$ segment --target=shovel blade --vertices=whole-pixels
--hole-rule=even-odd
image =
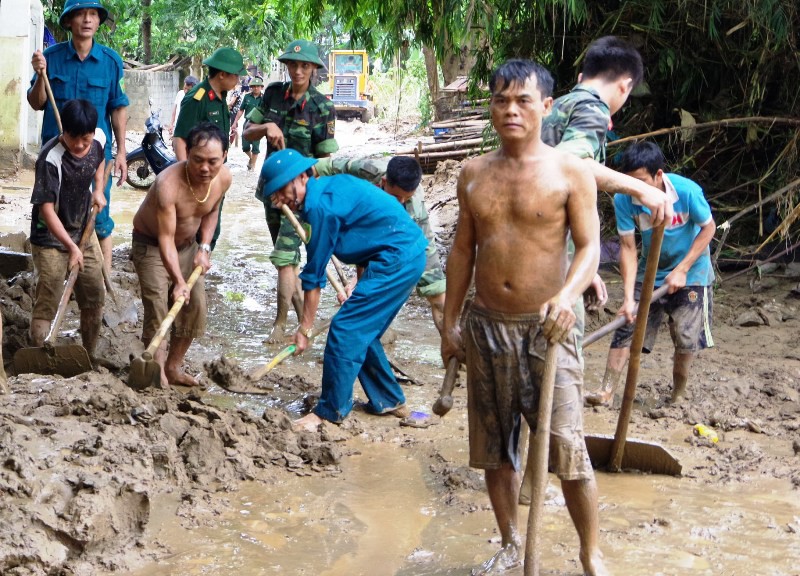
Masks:
[[[132,358],[127,385],[134,390],[142,390],[149,387],[160,387],[161,383],[161,369],[159,364],[153,359],[148,360],[140,356],[133,359]]]
[[[48,375],[59,375],[63,377],[72,377],[91,370],[92,366],[87,351],[80,345],[74,344],[55,346],[51,348],[40,347],[22,348],[15,353],[14,360],[14,366],[17,373],[34,373]]]
[[[676,476],[680,476],[682,472],[682,466],[678,460],[659,444],[635,439],[626,439],[621,466],[622,469],[633,469],[650,473]],[[586,435],[585,442],[592,464],[594,468],[605,468],[610,462],[614,439],[613,435]]]

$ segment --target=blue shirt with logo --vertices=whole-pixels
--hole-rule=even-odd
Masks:
[[[674,174],[665,174],[663,179],[667,194],[673,201],[674,216],[671,224],[666,227],[660,255],[655,285],[660,286],[668,274],[677,267],[689,251],[701,227],[712,221],[712,214],[701,187],[690,179]],[[651,243],[652,229],[649,209],[641,205],[629,195],[615,194],[614,203],[618,232],[620,236],[632,235],[638,227],[642,238],[642,249],[637,270],[637,282],[643,282],[647,254]],[[710,286],[715,279],[710,257],[710,250],[707,246],[687,273],[686,286]]]
[[[112,159],[111,146],[111,112],[116,108],[128,106],[129,101],[124,89],[123,62],[119,55],[112,49],[94,42],[91,50],[84,60],[80,59],[71,41],[66,41],[47,48],[43,53],[47,61],[47,71],[56,104],[60,111],[66,101],[73,99],[86,99],[94,105],[98,113],[98,126],[106,135],[105,156],[107,160]],[[52,108],[48,101],[45,105],[41,137],[43,144],[59,134],[58,128]],[[35,73],[31,82],[31,88],[38,77]]]
[[[389,273],[395,269],[399,270],[418,255],[425,252],[428,242],[421,230],[408,214],[405,208],[393,197],[370,183],[350,175],[337,175],[311,179],[307,183],[306,194],[300,215],[310,227],[310,237],[307,246],[307,262],[300,276],[303,291],[324,287],[326,283],[326,266],[332,255],[336,255],[342,262],[365,267],[368,275],[370,265],[380,266],[383,271]]]

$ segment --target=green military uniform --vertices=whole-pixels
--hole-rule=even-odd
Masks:
[[[212,89],[207,77],[186,94],[182,100],[179,114],[173,136],[181,138],[185,140],[190,130],[201,122],[207,121],[217,125],[226,137],[230,134],[230,116],[226,100],[226,93],[218,94]]]
[[[605,163],[606,155],[605,150],[606,134],[610,126],[611,118],[610,109],[593,88],[579,84],[567,94],[555,100],[551,112],[543,121],[541,135],[545,143],[581,158],[593,158],[599,162]]]
[[[426,264],[425,269],[417,284],[417,294],[426,298],[440,295],[446,291],[446,281],[437,250],[435,236],[429,222],[429,217],[424,201],[421,186],[419,186],[412,197],[404,203],[406,211],[420,228],[428,241],[428,245],[426,249]],[[314,168],[319,176],[328,176],[336,174],[349,174],[371,182],[377,187],[381,187],[382,179],[387,169],[389,158],[353,158],[339,157],[337,158],[324,158],[318,161]]]
[[[251,93],[247,93],[244,97],[241,104],[242,115],[247,118],[249,113],[261,105],[263,96],[257,97],[253,96]],[[252,153],[256,155],[260,153],[260,140],[252,141],[242,138],[242,149],[245,153],[252,150]]]
[[[610,126],[611,118],[610,108],[593,88],[578,83],[568,94],[555,100],[550,114],[543,120],[541,133],[542,139],[548,145],[581,158],[592,158],[601,163],[606,163],[606,134]],[[576,319],[574,331],[578,337],[578,350],[582,355],[582,345],[585,328],[585,312],[583,299],[579,298],[574,307]],[[571,259],[574,252],[574,245],[570,237],[568,249]]]
[[[335,110],[332,102],[311,86],[298,101],[291,97],[291,82],[270,84],[266,89],[260,106],[251,111],[247,116],[247,120],[259,124],[273,122],[282,129],[286,148],[295,150],[307,157],[321,157],[338,151],[338,145],[335,139]],[[262,195],[263,183],[260,178],[256,191],[256,198],[264,202],[267,221],[274,247],[270,260],[276,267],[297,266],[300,261],[300,240],[290,222],[281,215],[281,211],[273,208],[270,200]],[[275,151],[267,142],[267,156]]]

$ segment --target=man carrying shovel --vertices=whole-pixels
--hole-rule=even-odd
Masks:
[[[321,289],[325,285],[326,267],[332,255],[358,267],[359,281],[355,289],[332,320],[325,349],[320,400],[314,411],[295,422],[295,427],[313,430],[325,420],[339,424],[353,408],[353,383],[357,377],[369,399],[364,409],[374,414],[407,417],[411,413],[405,405],[405,397],[386,357],[380,339],[410,294],[424,269],[427,240],[402,206],[393,198],[367,182],[348,175],[314,178],[311,168],[318,160],[305,157],[295,150],[286,149],[269,156],[262,167],[263,196],[279,208],[285,205],[293,211],[298,211],[308,226],[307,262],[300,276],[304,293],[302,319],[294,340],[298,354],[306,349],[313,330]]]
[[[462,341],[466,348],[470,466],[485,469],[487,488],[502,539],[500,552],[474,570],[473,574],[495,573],[520,564],[521,538],[516,524],[520,483],[519,440],[521,414],[534,429],[547,346],[558,346],[548,466],[560,479],[567,506],[580,538],[580,558],[584,573],[594,576],[607,573],[598,544],[597,487],[583,438],[582,413],[583,368],[573,329],[576,317],[573,307],[593,278],[599,262],[599,224],[596,207],[596,186],[586,163],[543,144],[540,135],[542,120],[551,107],[552,76],[541,66],[529,61],[511,60],[498,67],[490,81],[492,123],[501,140],[500,149],[466,162],[458,181],[459,217],[449,261],[442,348],[445,365],[454,356],[463,357]],[[458,319],[475,270],[475,298],[466,319],[466,332],[462,337]],[[567,234],[570,230],[576,249],[571,264],[567,259]]]
[[[692,181],[678,175],[664,173],[665,161],[660,148],[652,142],[639,142],[626,149],[619,164],[620,171],[661,189],[673,205],[675,216],[664,232],[654,286],[669,285],[668,295],[651,303],[643,351],[651,352],[662,318],[666,312],[674,346],[672,403],[678,401],[685,393],[692,359],[698,351],[714,346],[711,331],[713,268],[711,264],[709,245],[715,231],[715,224],[708,204],[700,187]],[[626,317],[629,323],[616,331],[611,344],[601,390],[586,397],[587,404],[604,405],[610,403],[629,357],[633,331],[634,311],[639,299],[653,230],[650,211],[628,196],[617,194],[613,199],[620,241],[620,268],[623,280],[624,300],[618,314]],[[634,232],[638,228],[642,237],[642,257],[637,264],[637,252]]]
[[[105,296],[105,289],[102,271],[103,257],[96,238],[93,234],[83,254],[78,246],[92,205],[101,210],[106,204],[103,187],[105,133],[98,126],[98,112],[88,100],[69,100],[61,107],[63,134],[46,142],[37,158],[34,185],[31,201],[33,205],[30,236],[36,283],[30,330],[31,343],[35,347],[42,347],[61,300],[67,270],[77,265],[80,269],[75,285],[75,295],[80,311],[80,331],[82,343],[92,361],[100,329]]]
[[[158,175],[133,219],[132,259],[140,282],[144,311],[142,341],[148,346],[167,315],[170,302],[184,297],[185,307],[176,318],[168,355],[164,341],[156,350],[154,358],[161,368],[161,385],[198,386],[197,380],[181,371],[184,358],[193,339],[204,334],[207,312],[203,276],[189,289],[186,280],[198,266],[204,275],[210,267],[211,241],[217,223],[220,204],[231,183],[231,175],[224,163],[228,145],[228,135],[209,122],[203,122],[191,129],[185,137],[187,160],[176,162]]]

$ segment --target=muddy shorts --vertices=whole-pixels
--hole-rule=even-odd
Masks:
[[[535,431],[542,374],[547,343],[541,332],[538,314],[506,314],[489,311],[473,304],[467,316],[465,329],[468,400],[470,467],[495,470],[505,463],[511,463],[516,470],[520,470],[519,442],[521,415],[525,417],[531,429]],[[567,342],[559,345],[550,437],[549,470],[563,480],[592,479],[593,472],[585,444],[582,421],[583,393],[583,363],[577,348],[577,340],[574,330]]]
[[[171,292],[174,284],[162,262],[158,244],[134,239],[132,247],[132,258],[139,280],[144,308],[144,314],[142,340],[149,341],[155,335],[161,323],[167,315],[172,303]],[[189,302],[183,306],[173,322],[172,333],[175,337],[196,338],[205,334],[207,315],[206,295],[204,288],[204,275],[200,275],[192,289]],[[194,269],[193,260],[198,248],[196,241],[178,250],[179,265],[184,278],[188,279]]]
[[[643,352],[648,353],[653,350],[658,332],[664,315],[667,314],[670,333],[676,353],[693,353],[714,346],[711,330],[713,307],[713,293],[710,286],[687,286],[672,294],[668,294],[651,303],[643,347]],[[631,346],[635,323],[625,325],[614,332],[611,348],[626,348]],[[634,295],[636,302],[640,301],[641,283],[636,283]]]
[[[251,151],[255,154],[260,154],[260,139],[255,141],[251,141],[244,138],[242,138],[242,151],[247,152]]]
[[[32,319],[51,321],[55,318],[58,305],[63,294],[65,280],[68,274],[69,254],[54,248],[32,245],[32,255],[34,266],[35,288]],[[105,288],[102,270],[103,259],[96,235],[92,234],[84,252],[84,270],[78,273],[74,289],[74,294],[80,310],[90,310],[104,307]]]
[[[273,250],[270,255],[270,260],[277,268],[288,266],[295,267],[299,266],[301,259],[300,248],[302,241],[289,220],[284,216],[280,210],[272,206],[269,200],[264,203],[266,219],[273,245]]]

